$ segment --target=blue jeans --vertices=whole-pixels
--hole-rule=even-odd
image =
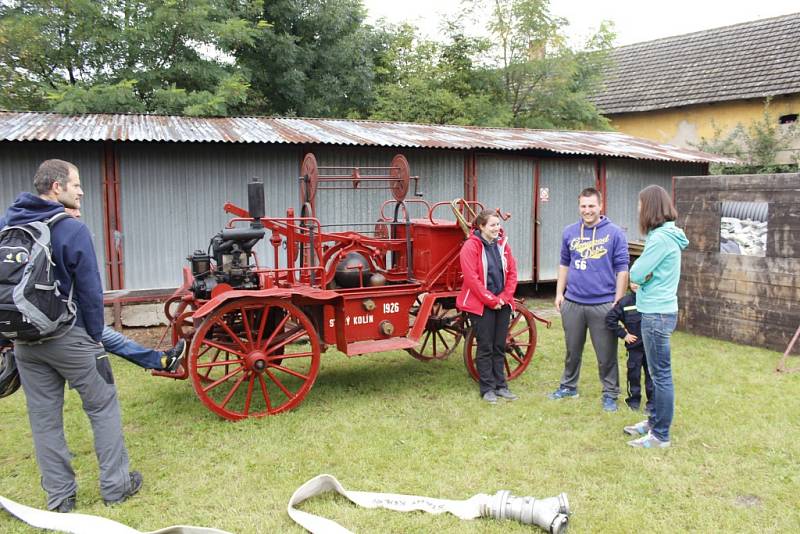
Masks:
[[[649,421],[652,434],[661,441],[669,441],[670,437],[669,433],[674,413],[674,389],[671,366],[670,336],[675,329],[677,322],[677,313],[662,314],[642,313],[641,328],[647,363],[654,386],[654,402]]]
[[[163,369],[161,360],[162,352],[146,348],[133,341],[122,334],[107,326],[102,330],[102,337],[101,341],[104,348],[107,352],[123,358],[137,365],[146,369]]]

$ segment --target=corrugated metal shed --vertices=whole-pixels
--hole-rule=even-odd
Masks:
[[[0,141],[114,141],[312,144],[417,148],[520,150],[540,150],[563,154],[627,157],[636,159],[707,163],[735,161],[714,155],[633,137],[618,132],[564,131],[436,125],[331,119],[272,118],[260,117],[202,118],[171,116],[113,114],[62,115],[50,113],[22,112],[0,112]]]

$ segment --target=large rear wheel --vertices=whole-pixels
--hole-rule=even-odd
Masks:
[[[522,303],[516,303],[516,310],[512,313],[506,341],[505,360],[505,367],[507,379],[512,380],[521,375],[529,365],[535,352],[537,333],[533,314]],[[465,340],[464,355],[465,364],[469,373],[476,382],[479,378],[475,360],[477,349],[477,340],[475,336],[474,329],[470,329]]]
[[[317,375],[320,361],[320,343],[312,323],[302,310],[288,301],[277,298],[243,298],[226,302],[209,314],[198,329],[193,339],[189,361],[191,378],[196,393],[207,407],[222,417],[232,420],[271,415],[294,408],[300,403],[311,388]]]

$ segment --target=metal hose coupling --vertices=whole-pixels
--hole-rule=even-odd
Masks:
[[[535,525],[553,534],[563,534],[566,530],[568,525],[569,505],[566,493],[562,493],[554,497],[543,499],[537,499],[529,496],[521,497],[514,496],[507,490],[501,490],[484,502],[481,507],[481,516],[497,519],[511,519],[526,524]]]

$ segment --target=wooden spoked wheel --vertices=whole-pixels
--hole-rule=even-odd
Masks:
[[[205,405],[223,418],[235,420],[276,414],[293,408],[299,404],[311,388],[318,373],[320,360],[320,344],[312,323],[300,309],[288,301],[277,298],[243,298],[226,302],[207,316],[194,336],[189,358],[190,374],[195,391]]]
[[[461,341],[466,329],[466,316],[454,308],[446,308],[440,300],[433,304],[432,309],[417,349],[407,349],[408,353],[418,360],[425,361],[445,359],[451,355]],[[420,297],[410,311],[411,316],[410,320],[412,328],[419,311],[421,300]]]
[[[516,310],[512,313],[506,341],[505,360],[505,372],[508,380],[513,380],[523,373],[533,358],[535,352],[537,333],[533,314],[524,305],[517,303]],[[477,349],[477,340],[475,336],[474,329],[470,329],[465,340],[464,355],[465,364],[469,373],[476,382],[479,378],[475,360]]]

